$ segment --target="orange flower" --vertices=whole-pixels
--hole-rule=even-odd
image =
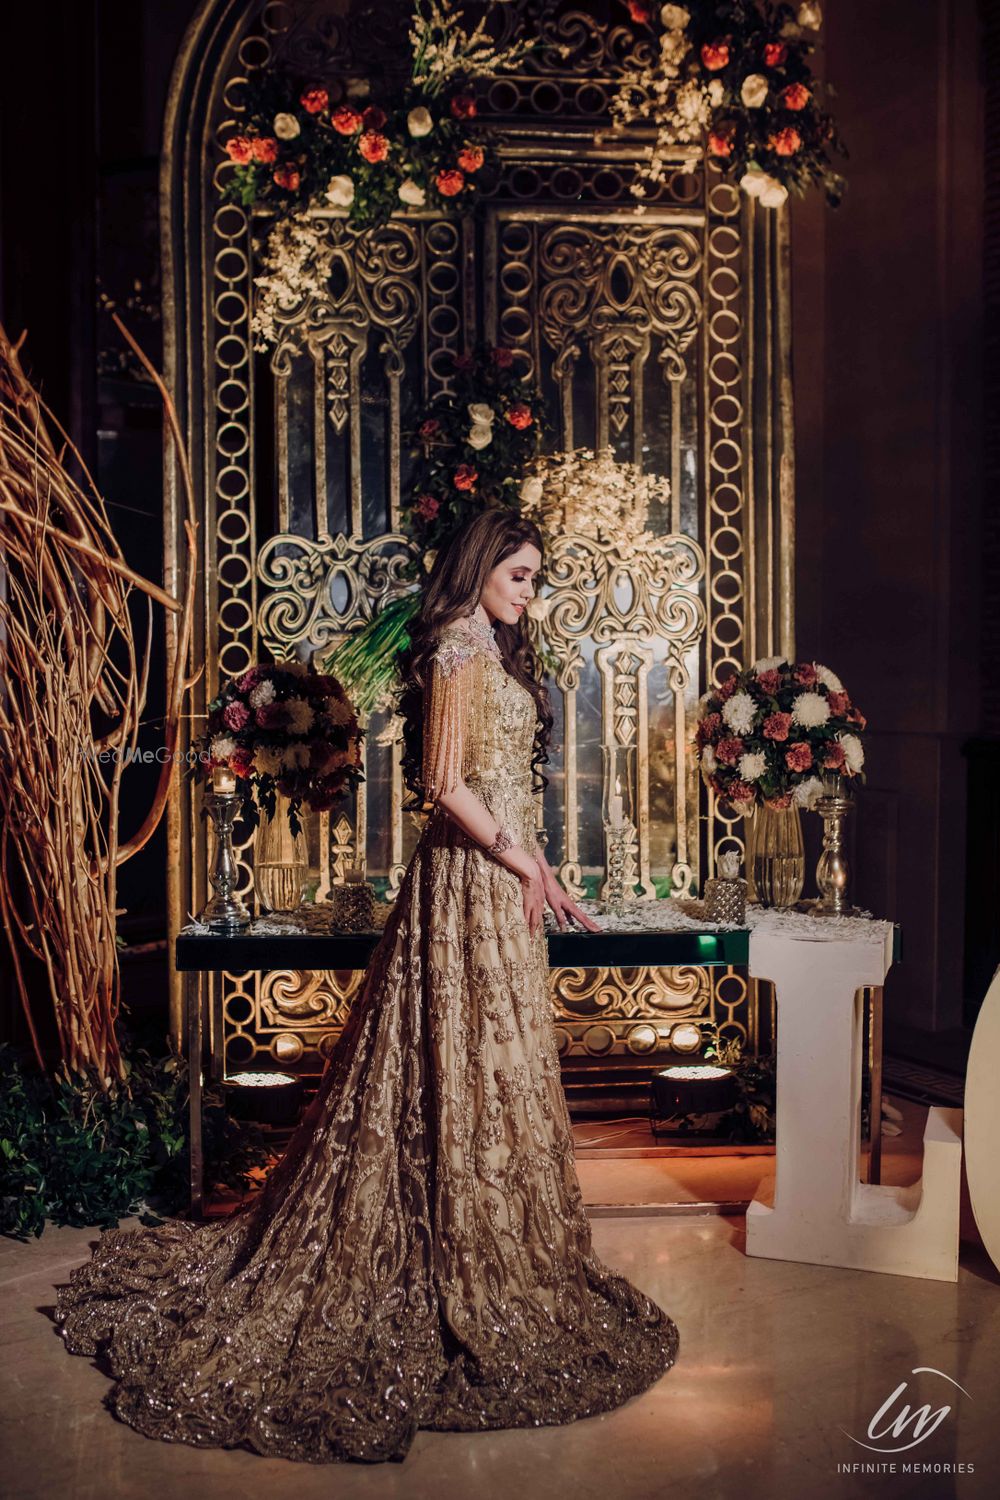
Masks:
[[[289,164],[283,164],[274,171],[273,179],[278,186],[291,191],[297,191],[300,185],[300,174],[298,170]]]
[[[705,68],[710,71],[719,71],[728,65],[730,58],[730,49],[727,41],[718,41],[704,44],[701,49],[701,59]]]
[[[309,114],[316,114],[327,108],[329,101],[328,91],[323,88],[313,88],[304,92],[300,97],[300,104]]]
[[[628,8],[631,19],[635,22],[641,24],[649,22],[651,17],[651,7],[640,0],[628,0]]]
[[[474,173],[482,167],[485,159],[485,152],[481,146],[466,146],[458,154],[457,159],[458,165],[465,173]]]
[[[478,479],[478,471],[470,465],[460,465],[454,475],[454,484],[456,489],[467,492],[474,489]]]
[[[352,135],[361,129],[362,118],[359,112],[347,105],[341,105],[331,116],[331,123],[337,132],[344,135]]]
[[[508,410],[506,414],[506,421],[517,430],[523,430],[532,425],[533,417],[531,410],[525,403],[514,403]]]
[[[273,163],[277,158],[278,150],[276,138],[264,137],[251,140],[251,148],[254,161],[265,163]]]
[[[436,185],[439,192],[445,196],[455,196],[463,190],[465,180],[463,173],[457,170],[443,170],[436,175]]]
[[[710,132],[708,136],[708,147],[710,154],[719,157],[729,157],[733,151],[733,140],[731,135],[727,133]]]
[[[364,159],[370,163],[379,163],[387,157],[389,150],[389,143],[387,137],[375,130],[370,130],[362,134],[358,143],[358,148]]]
[[[802,83],[794,83],[787,86],[781,93],[780,97],[786,109],[793,111],[799,111],[805,107],[811,96],[810,92]]]
[[[769,144],[778,156],[790,156],[795,154],[801,146],[801,137],[798,131],[792,127],[786,127],[769,139]]]
[[[249,163],[253,158],[252,144],[249,138],[242,136],[233,136],[225,144],[226,151],[231,160],[240,165]]]
[[[764,57],[766,66],[771,67],[781,66],[787,58],[787,45],[780,43],[773,42],[765,44]]]

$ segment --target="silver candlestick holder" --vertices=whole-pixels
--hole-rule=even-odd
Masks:
[[[620,824],[604,819],[607,859],[607,876],[605,909],[615,916],[623,916],[628,897],[626,887],[626,867],[632,842],[633,827],[627,820]]]
[[[229,793],[210,790],[204,794],[204,806],[211,820],[215,836],[215,852],[209,875],[209,881],[215,893],[200,915],[199,920],[216,932],[231,934],[244,930],[251,922],[250,912],[239,896],[235,893],[238,871],[232,844],[233,827],[241,807],[241,799],[235,792]]]
[[[816,879],[820,897],[809,907],[815,915],[846,916],[855,915],[859,909],[848,901],[849,868],[844,845],[844,824],[853,807],[852,799],[844,794],[840,778],[827,783],[827,790],[814,802],[815,809],[823,819],[822,851],[817,866]]]

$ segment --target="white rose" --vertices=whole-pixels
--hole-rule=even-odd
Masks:
[[[346,90],[347,97],[351,99],[356,99],[367,98],[370,93],[370,83],[368,79],[359,77],[348,78]]]
[[[216,736],[210,743],[210,754],[214,760],[225,761],[232,755],[236,748],[236,741],[230,736]]]
[[[430,134],[433,128],[433,119],[428,109],[423,106],[418,106],[409,112],[407,118],[407,125],[410,135],[414,138],[422,138]]]
[[[725,723],[738,735],[748,734],[752,728],[756,712],[756,702],[746,691],[738,691],[723,705],[722,716]]]
[[[683,30],[688,24],[690,20],[690,12],[683,6],[669,3],[662,6],[660,17],[662,25],[669,30]]]
[[[782,656],[773,656],[760,659],[753,664],[753,671],[758,674],[774,670],[782,664],[786,658]]]
[[[325,195],[328,201],[335,207],[349,207],[354,200],[355,190],[352,178],[347,175],[336,175],[330,179]]]
[[[405,204],[416,207],[423,207],[426,201],[426,190],[411,179],[406,179],[400,185],[398,191],[399,198]]]
[[[830,712],[827,700],[816,692],[803,692],[795,698],[792,705],[792,721],[806,728],[816,727],[828,721]]]
[[[829,691],[839,693],[844,691],[843,685],[841,681],[831,670],[816,662],[815,666],[818,680],[827,687]]]
[[[822,24],[822,12],[821,5],[813,0],[806,0],[799,5],[796,18],[799,26],[813,30],[819,30]]]
[[[741,779],[747,782],[758,780],[764,773],[766,769],[766,755],[762,752],[742,754],[739,764],[739,772]]]
[[[712,108],[717,109],[721,107],[725,97],[725,87],[723,83],[719,78],[710,80],[707,89],[708,98]]]
[[[759,196],[759,200],[764,208],[776,209],[782,207],[788,196],[787,189],[775,179],[769,178]]]
[[[280,113],[275,116],[273,123],[273,130],[276,137],[282,140],[293,140],[301,134],[301,127],[298,120],[294,115],[287,113]]]
[[[711,745],[707,744],[702,748],[701,758],[701,762],[703,770],[706,774],[713,774],[717,767],[717,761],[714,749]]]
[[[520,490],[520,498],[525,505],[534,506],[541,501],[544,491],[544,486],[541,478],[530,476],[523,481]]]
[[[802,34],[802,28],[794,21],[788,21],[782,27],[779,33],[780,38],[784,40],[796,40],[800,38]]]
[[[538,620],[544,620],[548,614],[551,606],[551,599],[537,595],[528,602],[526,612],[529,616]]]
[[[842,734],[837,737],[844,750],[847,768],[851,774],[857,774],[862,769],[865,759],[863,747],[859,738],[853,734]]]
[[[493,434],[492,425],[474,424],[470,430],[466,440],[469,446],[478,451],[485,449],[492,441]]]
[[[740,180],[740,187],[749,197],[754,198],[760,197],[770,179],[759,169],[749,169]]]
[[[249,696],[250,705],[256,709],[274,701],[275,695],[273,682],[268,679],[255,686]]]
[[[796,786],[792,793],[793,804],[806,810],[812,810],[817,799],[823,793],[823,783],[817,776],[811,776]]]
[[[769,85],[767,80],[762,74],[750,74],[744,80],[741,88],[740,97],[745,107],[756,109],[763,105],[767,97]]]
[[[431,549],[424,555],[423,564],[425,571],[429,573],[432,569],[437,555],[437,549]]]
[[[473,403],[468,406],[469,418],[474,425],[491,425],[495,419],[495,411],[488,403]]]

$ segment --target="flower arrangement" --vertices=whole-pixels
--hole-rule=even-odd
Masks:
[[[295,660],[255,667],[229,681],[209,706],[206,730],[195,742],[191,773],[195,780],[209,779],[217,769],[228,769],[236,778],[243,796],[243,813],[252,827],[257,826],[261,806],[270,820],[274,816],[276,792],[288,799],[288,819],[293,835],[300,831],[298,813],[303,802],[314,811],[328,811],[348,789],[365,779],[360,769],[362,730],[353,707],[337,678],[316,673],[310,666]]]
[[[824,88],[811,71],[812,35],[822,26],[821,6],[813,0],[804,0],[798,7],[769,0],[697,0],[658,7],[644,0],[627,0],[632,20],[652,33],[638,45],[611,107],[615,133],[636,122],[654,124],[658,133],[630,190],[641,199],[665,177],[667,147],[706,138],[706,155],[766,207],[781,207],[791,190],[801,193],[814,184],[822,188],[831,206],[841,201],[844,179],[832,169],[831,151],[847,156],[832,119],[822,106]]]
[[[602,542],[615,542],[623,556],[630,556],[652,538],[646,527],[651,503],[665,504],[670,498],[670,480],[642,472],[635,464],[617,461],[611,447],[598,451],[582,448],[535,459],[520,487],[521,509],[549,533],[578,532]]]
[[[403,529],[415,539],[424,554],[424,567],[431,567],[435,553],[452,531],[487,506],[505,505],[519,510],[523,476],[545,429],[542,399],[538,390],[517,373],[515,352],[501,344],[454,356],[455,394],[428,407],[411,433],[415,463],[402,519]]]
[[[695,741],[704,780],[718,796],[749,812],[758,804],[781,810],[792,806],[811,809],[824,790],[822,777],[864,778],[864,750],[861,737],[867,723],[834,673],[816,662],[791,664],[779,656],[762,659],[702,697]]]

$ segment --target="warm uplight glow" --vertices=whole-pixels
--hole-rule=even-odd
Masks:
[[[732,1069],[715,1065],[707,1065],[672,1066],[661,1071],[658,1076],[677,1081],[685,1081],[716,1079],[731,1075]]]
[[[275,1087],[296,1083],[295,1076],[274,1072],[241,1072],[225,1078],[224,1082],[242,1087]]]

